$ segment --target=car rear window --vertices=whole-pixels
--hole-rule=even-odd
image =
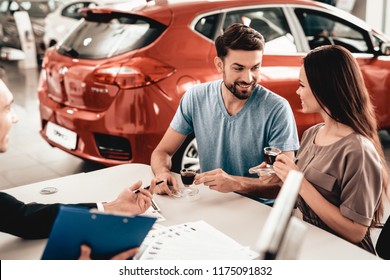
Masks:
[[[147,46],[156,40],[166,28],[166,26],[151,19],[142,16],[116,13],[97,13],[88,15],[68,37],[64,41],[59,47],[58,52],[64,55],[76,58],[93,59],[100,59],[112,57],[118,55]]]

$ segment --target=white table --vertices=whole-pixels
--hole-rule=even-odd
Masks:
[[[234,193],[225,194],[210,190],[205,186],[199,185],[200,199],[190,202],[184,201],[166,196],[155,195],[155,200],[161,209],[161,213],[167,219],[160,224],[168,226],[193,221],[203,220],[234,239],[241,244],[253,248],[256,242],[263,224],[271,208],[258,202]],[[106,201],[113,200],[121,190],[141,179],[144,185],[148,185],[153,175],[150,166],[141,164],[126,164],[90,172],[73,175],[5,190],[8,193],[27,203],[29,202],[50,203],[58,202],[69,203]],[[377,257],[354,245],[314,226],[308,224],[308,229],[300,251],[298,255],[298,259],[377,259]],[[0,232],[0,259],[40,259],[47,240],[26,240]],[[41,195],[40,190],[45,187],[56,187],[59,192],[49,195]]]

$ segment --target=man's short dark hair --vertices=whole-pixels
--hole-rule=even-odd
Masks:
[[[259,32],[248,26],[238,23],[236,23],[229,26],[222,35],[218,36],[215,42],[217,54],[218,57],[222,59],[227,55],[229,49],[236,50],[248,50],[246,51],[258,50],[263,51],[265,42],[263,36]]]

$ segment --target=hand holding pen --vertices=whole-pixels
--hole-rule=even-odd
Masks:
[[[152,198],[151,200],[151,204],[154,210],[156,211],[160,211],[159,207],[158,206],[154,200]],[[143,188],[140,188],[134,191],[135,194],[139,193],[141,190],[141,189],[145,190],[149,190],[151,186],[152,185],[149,185]],[[155,181],[155,186],[156,186],[164,182],[165,182],[165,180],[161,180],[156,182]],[[152,181],[153,184],[154,180],[154,178]],[[153,191],[150,192],[153,193]]]
[[[142,188],[142,181],[137,182],[131,186],[124,189],[115,200],[108,202],[103,204],[105,212],[112,213],[121,213],[129,215],[136,215],[144,213],[150,206],[154,204],[154,208],[158,208],[156,204],[152,201],[154,189],[156,186],[156,180],[152,179],[150,184],[151,185],[145,188]]]

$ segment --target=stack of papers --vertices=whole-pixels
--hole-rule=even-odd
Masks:
[[[144,213],[139,216],[143,216],[155,218],[157,219],[157,222],[161,222],[166,220],[164,216],[163,217],[159,211],[160,210],[155,210],[151,205]]]
[[[141,260],[229,260],[248,260],[256,258],[258,254],[248,248],[243,246],[210,225],[203,221],[186,223],[156,230],[150,231],[143,243],[141,247],[141,251],[138,257]]]

